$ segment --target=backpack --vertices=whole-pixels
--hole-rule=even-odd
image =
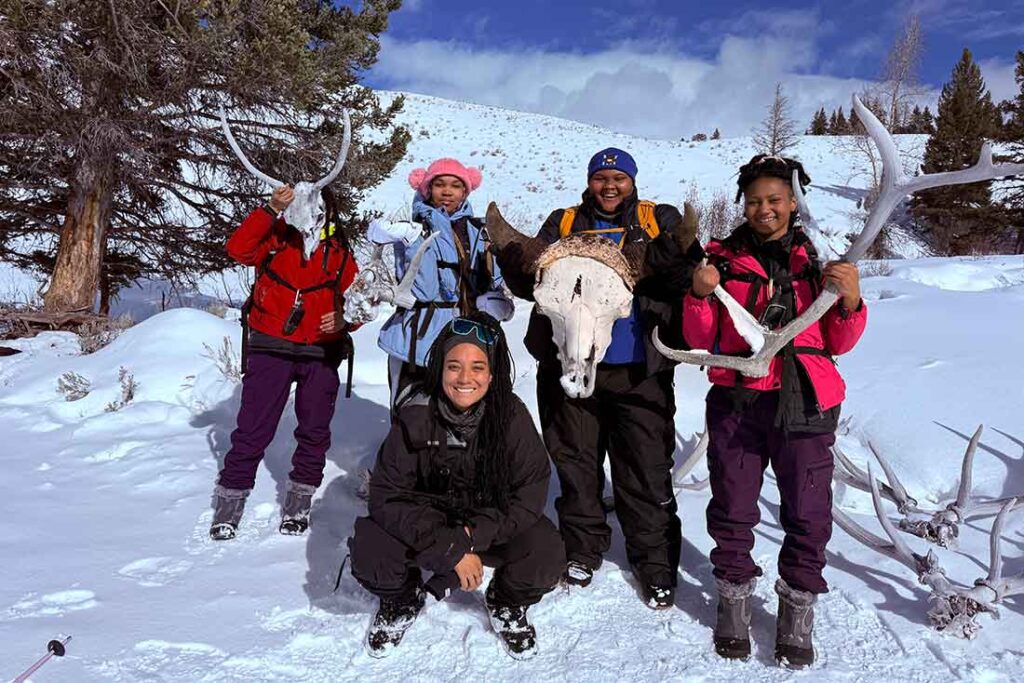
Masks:
[[[656,203],[646,200],[642,200],[637,203],[636,213],[639,223],[651,240],[655,239],[661,233],[655,215]],[[578,210],[578,206],[564,209],[559,228],[559,238],[566,238],[572,231],[572,227]],[[625,232],[626,227],[585,230],[578,232],[593,234],[616,233]],[[620,241],[620,246],[625,242]]]

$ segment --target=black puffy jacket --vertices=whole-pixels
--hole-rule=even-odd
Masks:
[[[460,442],[443,426],[434,403],[418,395],[404,405],[380,449],[370,483],[369,516],[391,535],[413,549],[419,566],[435,572],[449,572],[468,551],[485,551],[493,545],[503,544],[534,525],[542,515],[546,503],[550,471],[548,455],[530,415],[520,400],[514,397],[514,417],[505,432],[510,464],[512,487],[508,512],[481,504],[483,497],[475,488],[475,458],[488,456],[477,451],[475,437],[467,443]],[[465,535],[465,526],[471,527],[472,537]]]

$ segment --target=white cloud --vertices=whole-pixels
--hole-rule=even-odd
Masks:
[[[795,14],[784,18],[782,33],[763,32],[759,38],[728,36],[721,40],[714,59],[700,59],[678,54],[674,49],[625,42],[598,53],[586,54],[525,49],[476,49],[454,42],[426,41],[404,42],[383,36],[380,59],[374,70],[375,79],[390,88],[489,105],[553,115],[603,126],[620,132],[651,137],[675,139],[719,127],[725,136],[747,135],[761,119],[779,80],[790,98],[795,119],[802,128],[819,107],[849,106],[850,96],[865,85],[861,80],[809,74],[817,60],[813,22]]]
[[[996,103],[1010,99],[1021,91],[1015,81],[1015,63],[1006,63],[999,60],[987,60],[979,62],[983,77],[992,97],[992,101]]]

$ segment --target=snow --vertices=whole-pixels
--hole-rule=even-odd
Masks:
[[[83,357],[77,336],[54,332],[6,343],[23,353],[0,359],[0,439],[5,446],[0,489],[7,513],[0,521],[0,677],[13,677],[45,653],[46,642],[60,634],[73,634],[66,657],[46,664],[33,681],[84,681],[627,680],[1024,681],[1024,597],[1007,599],[1000,621],[980,616],[984,630],[970,643],[927,630],[927,595],[907,569],[870,551],[835,529],[826,576],[833,587],[817,608],[818,665],[804,674],[779,670],[772,662],[775,560],[781,541],[777,495],[768,481],[754,555],[766,572],[754,595],[754,657],[748,663],[724,663],[710,648],[715,605],[704,518],[708,490],[678,493],[685,535],[676,608],[655,613],[643,605],[631,578],[616,521],[613,548],[588,590],[556,591],[531,610],[542,653],[532,662],[514,662],[503,652],[483,610],[482,594],[460,594],[442,604],[431,601],[392,658],[373,661],[361,644],[376,602],[346,573],[337,592],[333,589],[354,519],[366,510],[357,492],[388,427],[386,357],[374,344],[381,321],[357,332],[353,398],[339,398],[324,484],[316,495],[311,530],[304,538],[276,532],[293,443],[294,416],[286,412],[260,471],[236,540],[219,544],[208,540],[211,490],[234,425],[241,390],[221,355],[237,355],[239,332],[235,308],[223,319],[205,311],[222,301],[236,307],[245,299],[250,274],[242,269],[204,278],[197,294],[146,281],[124,290],[112,311],[141,321],[104,349]],[[1024,364],[1019,353],[1024,336],[1024,257],[920,258],[861,264],[870,322],[860,346],[839,361],[850,388],[839,445],[861,466],[870,460],[869,442],[882,452],[923,507],[947,503],[955,490],[964,447],[979,422],[987,425],[975,464],[975,489],[989,497],[1024,493]],[[409,215],[408,171],[447,155],[482,168],[485,182],[471,198],[479,214],[494,199],[515,226],[532,233],[552,209],[577,203],[590,154],[611,144],[632,152],[639,165],[638,185],[644,198],[680,205],[693,187],[703,199],[735,187],[735,170],[755,152],[746,137],[694,143],[636,138],[571,121],[409,94],[400,119],[414,135],[406,156],[388,179],[368,193],[361,208],[399,219]],[[866,186],[863,163],[837,153],[833,137],[802,137],[795,151],[814,180],[808,201],[833,251],[841,254],[859,221],[856,205]],[[676,371],[678,463],[692,452],[703,425],[704,374],[688,366]],[[964,525],[959,551],[938,551],[951,578],[967,586],[986,572],[988,518]],[[521,345],[530,307],[521,301],[508,329],[516,361],[516,390],[536,415],[535,364]],[[0,302],[34,301],[39,279],[0,262]],[[1013,514],[1002,537],[1006,573],[1024,572],[1024,514]],[[864,526],[880,533],[867,495],[836,485],[836,500]],[[89,380],[89,395],[70,402],[58,390],[58,380],[70,372]],[[924,137],[897,136],[909,168],[919,164]],[[904,256],[925,256],[919,244],[896,230],[895,249]],[[122,372],[138,385],[128,404],[111,411],[123,398]],[[922,541],[907,537],[917,553],[929,550]]]
[[[374,661],[362,651],[362,640],[376,603],[346,572],[337,593],[332,590],[354,519],[366,510],[356,491],[388,426],[385,356],[374,345],[380,322],[358,331],[354,397],[339,400],[324,487],[317,494],[309,536],[292,538],[276,532],[296,418],[287,412],[260,472],[236,541],[208,541],[210,493],[238,408],[239,386],[219,369],[215,352],[227,337],[237,350],[238,324],[196,309],[181,308],[151,316],[93,355],[81,356],[76,336],[58,332],[6,343],[24,353],[0,359],[0,435],[6,445],[1,490],[7,513],[0,522],[0,546],[5,568],[0,589],[0,675],[13,677],[45,653],[45,643],[59,634],[73,634],[66,658],[49,662],[34,681],[176,681],[621,680],[1008,681],[1024,679],[1019,633],[1024,626],[1024,600],[1012,597],[1002,607],[1001,621],[981,616],[982,634],[968,643],[927,629],[927,594],[905,568],[865,549],[836,528],[828,554],[831,591],[818,603],[816,637],[820,663],[804,674],[780,670],[772,663],[775,560],[779,547],[778,498],[768,480],[754,555],[766,572],[754,595],[754,657],[746,663],[725,663],[711,651],[714,599],[704,520],[707,491],[678,494],[685,535],[676,608],[656,613],[643,605],[629,573],[617,523],[612,550],[588,590],[556,590],[530,611],[542,651],[534,661],[515,662],[504,653],[488,623],[480,591],[429,604],[392,657]],[[839,361],[850,386],[841,446],[864,465],[869,441],[887,455],[908,488],[922,503],[947,501],[955,485],[965,443],[979,422],[987,425],[975,467],[976,487],[985,495],[1024,493],[1023,366],[1018,353],[1024,334],[1024,258],[995,257],[890,262],[890,272],[862,282],[870,308],[868,329],[859,347]],[[965,526],[959,552],[937,550],[951,578],[968,585],[986,572],[988,518]],[[677,428],[685,457],[703,426],[704,376],[695,367],[677,370]],[[522,302],[508,328],[516,359],[516,389],[535,413],[535,366],[521,345],[529,307]],[[1006,525],[1003,548],[1007,573],[1024,572],[1024,519],[1017,513]],[[837,486],[836,499],[863,524],[877,532],[866,495]],[[91,381],[90,395],[71,403],[56,391],[58,376],[74,371]],[[122,366],[139,382],[134,400],[113,413],[104,408],[122,395],[117,375]],[[925,542],[906,537],[916,552],[926,551]]]

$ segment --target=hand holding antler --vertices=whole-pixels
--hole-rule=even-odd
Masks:
[[[842,298],[843,304],[848,310],[854,310],[859,306],[861,298],[858,269],[853,263],[839,261],[828,263],[822,272],[826,283],[835,287]]]
[[[294,190],[288,185],[281,185],[273,190],[271,197],[268,203],[271,209],[278,213],[285,211],[290,204],[294,201],[295,195]]]
[[[691,290],[693,296],[700,298],[704,298],[710,295],[720,284],[720,276],[719,272],[715,266],[707,264],[706,258],[693,272],[693,282]]]

